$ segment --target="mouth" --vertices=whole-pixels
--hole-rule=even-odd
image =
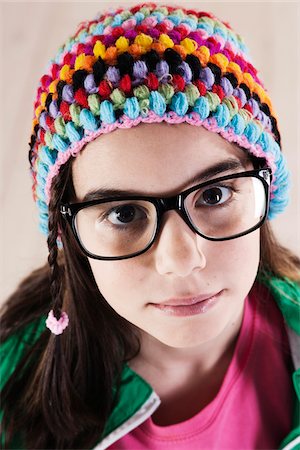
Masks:
[[[177,316],[187,316],[201,314],[205,313],[211,309],[218,301],[222,294],[223,290],[215,293],[204,294],[187,298],[175,298],[164,301],[160,303],[151,303],[150,305],[164,313],[168,315]]]

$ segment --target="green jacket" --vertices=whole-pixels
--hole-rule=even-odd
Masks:
[[[125,365],[123,370],[118,404],[112,412],[106,425],[103,436],[99,438],[99,443],[93,448],[96,450],[105,449],[149,418],[158,407],[160,403],[160,399],[147,382]],[[300,450],[300,307],[300,286],[289,280],[276,278],[266,279],[260,278],[260,282],[267,286],[281,311],[284,317],[290,344],[294,366],[292,377],[295,391],[295,407],[293,421],[293,428],[283,441],[279,448],[283,450]],[[24,329],[9,337],[0,347],[1,368],[0,373],[0,387],[1,390],[15,369],[25,350],[35,342],[45,328],[45,321],[42,317],[40,322],[31,324]],[[15,448],[24,448],[16,436]]]

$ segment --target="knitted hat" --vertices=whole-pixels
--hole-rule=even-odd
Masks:
[[[48,235],[48,206],[52,179],[69,158],[78,154],[84,145],[102,134],[110,132],[118,128],[129,128],[143,122],[187,123],[205,128],[220,135],[228,141],[234,142],[255,156],[265,158],[267,164],[272,170],[271,200],[268,218],[272,218],[283,210],[287,204],[289,176],[280,146],[280,138],[275,113],[270,99],[248,56],[248,52],[240,36],[234,32],[228,24],[219,20],[210,13],[148,3],[128,9],[120,9],[100,15],[94,20],[81,23],[76,33],[59,50],[56,56],[50,63],[47,73],[41,77],[34,106],[34,116],[29,155],[33,180],[33,195],[40,213],[40,230]]]

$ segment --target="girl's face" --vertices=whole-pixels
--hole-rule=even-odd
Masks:
[[[191,347],[209,342],[227,332],[243,311],[244,301],[255,279],[259,262],[259,230],[237,239],[218,242],[206,240],[192,231],[175,210],[165,212],[161,229],[156,241],[146,253],[129,259],[113,261],[89,260],[98,288],[106,300],[117,313],[142,330],[145,336],[149,335],[166,345],[179,348]],[[228,159],[233,159],[241,163],[241,168],[216,175],[220,176],[252,169],[245,152],[216,134],[188,124],[170,125],[163,124],[141,124],[131,129],[117,130],[92,141],[74,160],[72,170],[73,182],[78,201],[82,201],[85,194],[98,188],[128,190],[144,195],[161,197],[174,195],[194,185],[188,182],[200,172]],[[200,296],[208,297],[214,294],[219,295],[203,309],[197,306],[184,308],[156,306],[169,300]]]

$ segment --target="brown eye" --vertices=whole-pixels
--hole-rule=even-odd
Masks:
[[[232,191],[230,188],[222,186],[214,186],[199,193],[199,197],[197,201],[197,204],[209,206],[214,206],[222,204],[228,200],[231,196],[232,195]]]

